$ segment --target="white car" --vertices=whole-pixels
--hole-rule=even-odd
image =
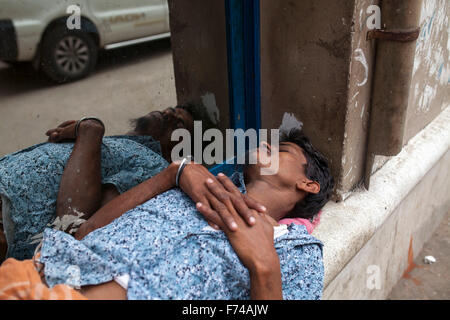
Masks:
[[[76,80],[87,76],[93,69],[96,63],[99,49],[110,49],[131,44],[163,38],[170,36],[168,7],[167,0],[51,0],[0,0],[0,60],[13,64],[22,61],[32,61],[35,68],[40,69],[51,79],[60,83]]]

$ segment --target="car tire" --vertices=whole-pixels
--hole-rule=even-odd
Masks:
[[[98,49],[96,43],[91,35],[80,30],[68,30],[65,26],[61,25],[50,30],[46,33],[42,42],[40,66],[45,75],[52,80],[58,83],[64,83],[78,80],[87,76],[93,69],[97,63]]]

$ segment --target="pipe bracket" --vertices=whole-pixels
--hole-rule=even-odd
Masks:
[[[377,29],[371,30],[367,32],[367,40],[377,39],[382,40],[401,42],[409,42],[417,40],[420,34],[420,27],[415,29],[393,30],[387,30]]]

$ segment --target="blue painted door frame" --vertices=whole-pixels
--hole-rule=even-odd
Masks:
[[[259,130],[261,126],[261,111],[260,104],[261,100],[260,83],[260,0],[225,0],[227,39],[228,75],[230,124],[233,129],[241,129],[245,130],[252,128]],[[223,172],[229,175],[233,172],[235,166],[225,163],[213,167],[210,171],[214,174]]]

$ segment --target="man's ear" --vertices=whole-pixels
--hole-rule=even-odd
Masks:
[[[298,181],[297,180],[296,186],[298,190],[301,190],[309,193],[316,194],[320,192],[320,185],[318,182],[307,179],[302,179]]]

